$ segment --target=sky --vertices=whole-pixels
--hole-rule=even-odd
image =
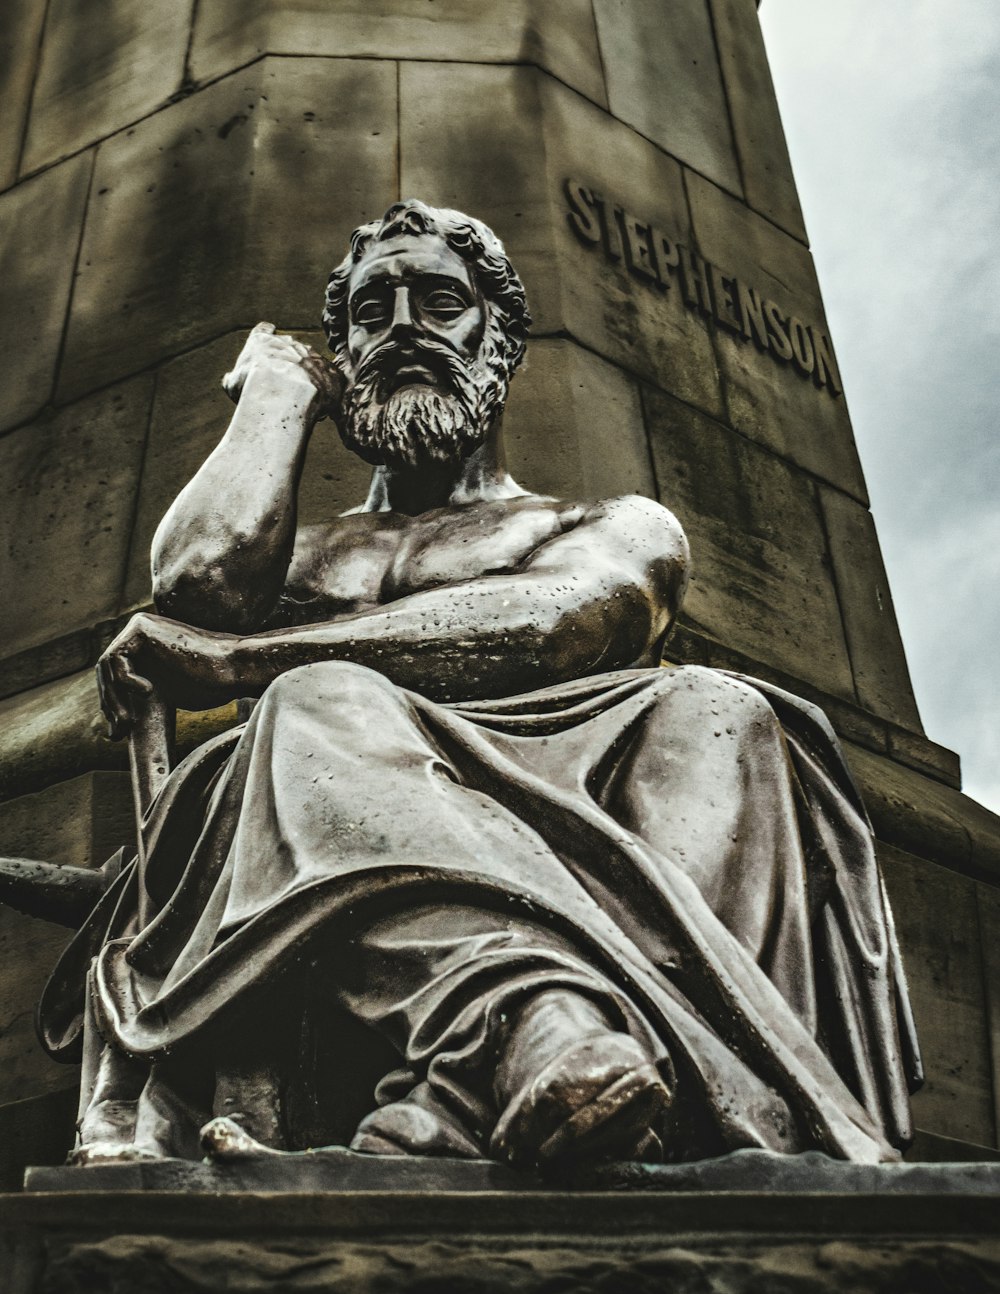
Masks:
[[[997,661],[1000,638],[1000,7],[1000,0],[763,0],[760,15],[789,147],[919,707],[927,736],[961,754],[965,792],[1000,813],[1000,690]]]

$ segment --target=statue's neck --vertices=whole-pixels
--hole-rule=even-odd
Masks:
[[[439,508],[522,496],[527,493],[508,473],[503,451],[500,418],[492,426],[484,441],[467,457],[440,463],[426,463],[414,468],[382,465],[374,469],[368,496],[362,510],[366,512],[392,511],[413,515]]]

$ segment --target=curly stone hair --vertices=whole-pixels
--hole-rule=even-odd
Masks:
[[[435,208],[413,198],[390,206],[382,218],[361,226],[352,233],[350,252],[331,274],[328,283],[322,320],[330,348],[343,364],[347,356],[349,278],[353,269],[372,244],[403,235],[438,235],[471,266],[474,279],[487,305],[489,339],[509,381],[525,354],[526,340],[531,321],[523,285],[494,232],[481,221],[450,209]]]

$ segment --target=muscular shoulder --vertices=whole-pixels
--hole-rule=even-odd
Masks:
[[[550,545],[541,548],[529,565],[534,570],[553,569],[589,573],[606,587],[642,589],[654,602],[675,612],[684,593],[689,578],[690,552],[682,526],[673,514],[657,502],[641,496],[629,495],[583,505],[576,525]]]
[[[614,534],[628,540],[661,547],[666,552],[675,552],[680,544],[686,549],[686,540],[682,526],[673,513],[656,501],[640,495],[625,495],[586,505],[581,519],[584,524],[598,526],[610,535]]]
[[[595,524],[606,528],[613,535],[619,560],[627,565],[636,565],[648,572],[664,598],[676,607],[688,583],[690,567],[690,551],[686,535],[678,519],[666,508],[656,501],[637,495],[628,495],[598,503],[595,508]]]
[[[670,511],[654,500],[638,495],[627,495],[598,501],[583,506],[573,534],[578,542],[586,547],[593,559],[600,559],[624,569],[670,571],[675,581],[678,572],[683,572],[685,580],[690,557],[687,540],[680,522]]]

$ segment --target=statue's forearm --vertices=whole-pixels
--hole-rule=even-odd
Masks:
[[[327,624],[300,627],[244,637],[234,644],[231,666],[239,692],[260,693],[276,676],[292,668],[325,660],[348,660],[376,669],[399,684],[441,701],[510,695],[600,670],[624,667],[642,657],[667,629],[667,613],[652,607],[640,588],[602,588],[599,582],[573,577],[540,580],[516,576],[498,576],[412,595],[387,608]]]
[[[225,436],[167,512],[156,534],[152,549],[154,597],[159,610],[179,620],[209,628],[240,631],[258,626],[275,604],[284,583],[293,548],[296,524],[296,496],[303,458],[313,420],[316,391],[306,383],[257,372],[249,377]]]

